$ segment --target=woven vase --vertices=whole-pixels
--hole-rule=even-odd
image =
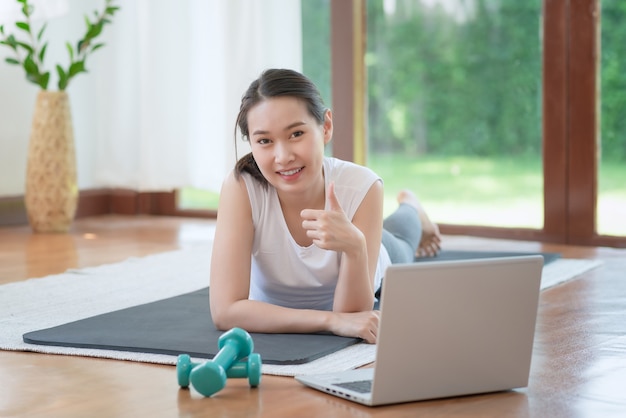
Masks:
[[[36,101],[29,144],[26,179],[25,203],[28,219],[33,231],[38,233],[55,232],[68,232],[76,213],[78,193],[75,150],[69,98],[65,91],[42,91],[38,93]]]

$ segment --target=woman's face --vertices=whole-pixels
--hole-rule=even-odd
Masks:
[[[283,96],[262,101],[250,109],[247,116],[250,145],[255,160],[261,172],[268,182],[280,192],[304,192],[319,189],[313,186],[324,185],[322,167],[324,155],[324,145],[328,143],[332,136],[332,119],[331,112],[327,111],[322,126],[308,111],[306,105],[302,100],[293,97]]]

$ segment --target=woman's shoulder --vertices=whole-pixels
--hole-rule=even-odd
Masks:
[[[239,190],[246,188],[247,179],[246,178],[251,176],[247,173],[239,173],[232,169],[225,177],[222,184],[222,192],[229,190],[235,189]]]
[[[240,202],[243,197],[247,198],[247,187],[244,175],[239,175],[233,170],[228,173],[224,179],[222,185],[220,193],[220,202],[225,201],[229,201],[234,200]]]

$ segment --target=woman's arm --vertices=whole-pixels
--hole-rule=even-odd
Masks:
[[[334,183],[330,184],[327,193],[327,210],[302,210],[303,226],[307,231],[308,236],[313,239],[313,243],[321,248],[341,252],[341,262],[337,286],[335,292],[333,310],[337,312],[354,312],[371,311],[374,301],[374,277],[381,243],[382,229],[382,213],[383,189],[381,181],[376,181],[370,188],[353,217],[352,221],[348,218],[337,200],[334,190]]]
[[[227,329],[237,326],[252,332],[287,333],[303,333],[328,331],[339,335],[362,338],[369,342],[375,342],[378,323],[378,312],[371,312],[371,304],[366,312],[345,314],[323,311],[286,308],[262,302],[248,300],[250,283],[251,254],[254,232],[249,199],[244,181],[237,178],[231,173],[225,181],[220,194],[216,232],[213,244],[210,278],[210,301],[211,313],[215,326],[219,329]]]
[[[345,252],[342,256],[338,282],[334,300],[334,311],[351,312],[371,310],[374,302],[374,284],[376,267],[380,249],[382,233],[382,227],[383,187],[381,181],[376,181],[371,187],[356,212],[351,223],[362,233],[364,241],[364,248],[359,252],[349,253]]]

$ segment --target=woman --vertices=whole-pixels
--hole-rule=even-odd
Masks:
[[[251,153],[243,157],[225,180],[221,191],[211,265],[211,314],[218,330],[237,326],[252,332],[279,333],[308,333],[326,331],[343,336],[358,337],[370,343],[376,343],[379,315],[372,307],[386,267],[392,262],[410,262],[416,253],[434,255],[439,248],[439,231],[430,221],[412,193],[405,191],[399,194],[399,209],[382,224],[383,188],[381,179],[368,168],[324,156],[324,146],[331,141],[333,129],[332,113],[325,106],[315,85],[303,75],[292,70],[270,69],[252,83],[242,98],[237,124],[244,138],[250,142]]]

